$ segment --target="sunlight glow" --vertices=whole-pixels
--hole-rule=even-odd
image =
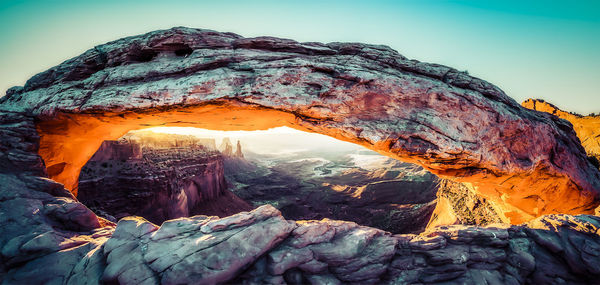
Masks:
[[[314,133],[310,133],[293,129],[288,127],[277,127],[266,130],[248,131],[220,131],[189,127],[151,127],[142,131],[150,131],[158,133],[163,133],[185,135],[190,135],[202,138],[214,138],[218,147],[221,144],[223,139],[228,137],[235,144],[239,139],[244,151],[250,151],[255,153],[275,155],[285,153],[289,154],[306,151],[339,152],[356,151],[367,151],[364,147],[352,143],[341,141],[325,135]]]
[[[164,133],[186,135],[191,135],[201,137],[220,137],[224,136],[235,137],[240,137],[254,135],[281,134],[291,134],[306,133],[287,127],[280,127],[272,128],[267,130],[247,131],[222,131],[212,130],[190,127],[155,127],[146,129],[143,130],[159,133]]]

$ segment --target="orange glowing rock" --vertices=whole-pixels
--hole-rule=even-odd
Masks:
[[[232,34],[182,28],[175,28],[124,39],[102,45],[33,78],[21,89],[13,89],[1,102],[4,108],[26,112],[35,117],[40,138],[40,153],[46,164],[49,176],[74,191],[79,170],[104,140],[115,139],[131,130],[156,126],[188,126],[219,130],[256,130],[282,126],[328,135],[338,139],[359,144],[393,158],[418,164],[443,178],[471,183],[476,192],[497,205],[507,222],[519,223],[540,215],[554,213],[592,213],[599,202],[600,173],[589,161],[571,127],[562,121],[525,109],[492,84],[445,66],[409,60],[388,47],[371,45],[334,43],[329,44],[303,43],[273,38],[248,39]],[[192,53],[179,53],[182,47]]]
[[[575,131],[587,153],[591,156],[600,157],[600,115],[590,116],[583,116],[576,114],[566,112],[551,104],[542,100],[534,99],[528,99],[522,103],[522,106],[531,109],[552,114],[568,121],[572,124]]]

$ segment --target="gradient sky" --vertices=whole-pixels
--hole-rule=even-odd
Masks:
[[[495,84],[519,102],[530,97],[546,99],[564,109],[584,114],[600,111],[600,1],[416,1],[231,1],[140,1],[107,0],[101,1],[10,1],[0,0],[0,94],[13,85],[22,85],[30,77],[99,44],[126,36],[177,26],[185,26],[234,32],[246,37],[267,35],[290,38],[300,41],[316,41],[325,42],[340,41],[363,42],[388,45],[410,58],[449,65]]]

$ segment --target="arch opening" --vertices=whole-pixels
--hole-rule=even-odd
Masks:
[[[88,161],[104,140],[114,140],[133,130],[159,126],[180,127],[195,127],[207,129],[236,131],[243,130],[261,130],[284,126],[302,131],[321,133],[343,141],[352,142],[387,156],[406,162],[419,164],[440,177],[458,182],[466,182],[475,192],[493,203],[505,222],[520,223],[540,215],[550,213],[588,212],[593,211],[593,207],[586,209],[572,205],[590,205],[584,201],[591,198],[580,191],[551,191],[534,195],[526,190],[536,179],[538,184],[547,184],[549,189],[560,187],[578,187],[569,180],[559,176],[551,177],[529,177],[524,174],[510,176],[473,169],[458,164],[456,168],[450,167],[437,168],[435,163],[427,162],[427,150],[417,153],[411,153],[395,148],[393,141],[387,140],[371,141],[350,132],[346,129],[338,129],[315,123],[301,115],[232,100],[219,100],[208,103],[190,106],[179,106],[150,108],[143,112],[125,111],[110,113],[62,113],[54,115],[51,120],[41,121],[36,124],[40,138],[39,153],[47,167],[49,177],[63,184],[76,196],[78,176],[82,167]],[[549,204],[549,200],[564,202]],[[561,180],[568,185],[561,184]]]
[[[160,224],[166,220],[200,214],[221,217],[228,216],[269,204],[280,210],[285,218],[291,220],[320,220],[324,218],[356,222],[361,225],[378,228],[394,233],[418,233],[425,229],[435,208],[440,179],[417,165],[401,162],[354,144],[334,139],[328,136],[281,127],[260,131],[217,131],[187,127],[159,127],[132,131],[115,141],[105,141],[80,171],[78,186],[78,199],[99,215],[113,222],[128,216],[141,216],[156,224]]]

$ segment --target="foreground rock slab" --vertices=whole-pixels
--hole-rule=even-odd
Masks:
[[[545,216],[519,226],[500,224],[481,227],[455,225],[435,228],[418,235],[409,234],[397,235],[347,222],[324,219],[320,221],[286,221],[274,207],[268,205],[224,218],[197,216],[166,221],[159,227],[140,217],[129,217],[120,220],[117,225],[81,232],[50,231],[37,235],[28,233],[11,239],[2,246],[3,269],[2,284],[42,283],[65,284],[93,284],[108,283],[131,284],[213,284],[222,283],[245,284],[332,284],[354,283],[367,284],[411,284],[418,283],[437,284],[517,284],[584,283],[599,279],[600,217],[559,215]]]

